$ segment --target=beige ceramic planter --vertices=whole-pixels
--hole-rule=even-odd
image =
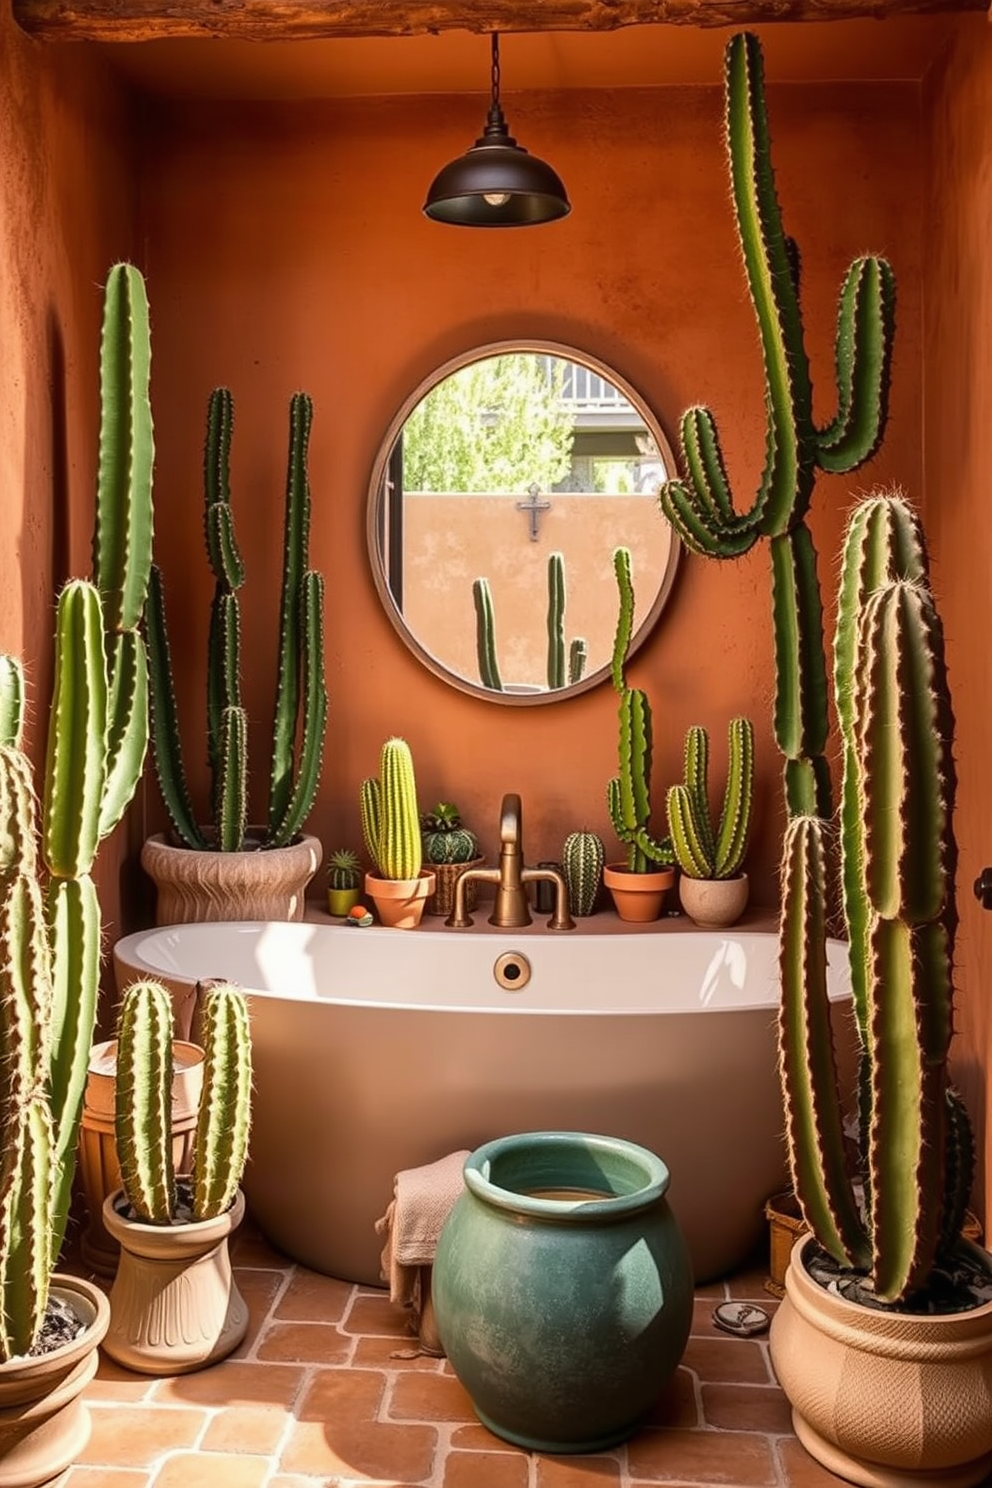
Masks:
[[[52,1280],[51,1294],[67,1301],[85,1322],[84,1331],[70,1343],[35,1358],[14,1359],[0,1365],[0,1488],[37,1488],[53,1479],[80,1457],[90,1436],[90,1415],[81,1395],[98,1368],[98,1346],[107,1331],[111,1313],[106,1297],[90,1282],[56,1273]]]
[[[749,883],[746,873],[727,879],[698,879],[682,874],[679,880],[679,897],[683,910],[698,926],[706,928],[720,928],[735,924],[746,908],[749,894]]]
[[[115,1207],[122,1194],[120,1190],[106,1198],[103,1210],[104,1227],[120,1246],[120,1261],[110,1296],[110,1325],[103,1345],[107,1355],[126,1367],[146,1374],[167,1375],[190,1372],[223,1359],[242,1341],[248,1328],[248,1309],[233,1277],[227,1241],[243,1220],[246,1202],[240,1189],[230,1210],[214,1219],[171,1225],[154,1225],[127,1220]]]
[[[625,921],[645,923],[655,920],[660,916],[666,895],[673,885],[675,877],[674,869],[668,868],[646,873],[633,873],[621,864],[608,864],[603,867],[603,883],[610,891],[619,918]]]
[[[801,1260],[810,1239],[802,1237],[793,1248],[785,1281],[785,1296],[771,1324],[770,1347],[774,1369],[790,1403],[797,1436],[810,1454],[830,1471],[863,1488],[968,1488],[983,1482],[992,1462],[992,1303],[963,1313],[923,1316],[864,1308],[828,1292],[811,1279]]]
[[[434,871],[423,871],[416,879],[396,880],[385,879],[374,873],[367,873],[365,881],[366,894],[373,900],[381,923],[385,926],[404,929],[413,928],[420,924],[427,900],[434,891],[436,881]]]
[[[200,851],[172,845],[161,833],[145,840],[140,863],[156,885],[156,925],[212,921],[300,921],[304,918],[305,892],[322,859],[322,846],[316,837],[305,836],[285,847],[239,852]]]

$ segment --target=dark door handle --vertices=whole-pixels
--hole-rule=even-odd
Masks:
[[[992,867],[984,867],[974,884],[974,893],[984,909],[992,909]]]

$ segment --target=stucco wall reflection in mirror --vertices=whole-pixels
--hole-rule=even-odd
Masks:
[[[674,580],[680,544],[657,506],[658,486],[676,471],[671,449],[654,415],[631,385],[596,359],[556,343],[515,341],[491,344],[447,362],[412,393],[391,423],[375,462],[370,485],[367,532],[374,579],[387,613],[406,644],[432,671],[463,691],[515,706],[541,704],[574,695],[607,678],[618,611],[612,554],[621,543],[631,550],[636,600],[632,650],[641,644],[659,617]]]

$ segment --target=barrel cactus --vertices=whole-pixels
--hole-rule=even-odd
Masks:
[[[691,878],[712,880],[734,878],[740,873],[749,835],[753,802],[754,755],[753,726],[746,717],[731,719],[728,731],[728,773],[720,817],[715,829],[711,820],[708,789],[709,740],[707,731],[697,724],[687,730],[684,751],[684,781],[668,788],[667,809],[673,851],[682,873]]]
[[[459,864],[471,862],[479,856],[479,844],[475,833],[464,827],[455,803],[441,801],[435,804],[431,811],[421,816],[422,837],[425,860],[432,864]]]
[[[593,914],[597,895],[600,887],[605,859],[605,849],[601,838],[593,831],[581,830],[567,835],[562,850],[562,868],[568,890],[570,910],[574,916],[585,917]]]
[[[331,853],[327,863],[326,876],[328,889],[335,891],[348,891],[358,889],[361,885],[362,875],[359,857],[353,849],[340,849]]]
[[[421,872],[423,852],[413,759],[408,742],[395,736],[385,741],[381,749],[379,777],[367,777],[360,786],[360,815],[365,846],[381,877],[394,880],[415,879]]]

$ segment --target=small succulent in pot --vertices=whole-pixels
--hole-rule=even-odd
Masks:
[[[455,863],[460,864],[471,862],[479,856],[479,844],[476,835],[463,825],[457,806],[452,802],[438,801],[430,812],[421,815],[420,820],[425,860],[433,864]]]
[[[335,916],[346,916],[358,901],[362,879],[362,872],[358,854],[349,848],[335,850],[329,857],[326,872],[329,913]]]

